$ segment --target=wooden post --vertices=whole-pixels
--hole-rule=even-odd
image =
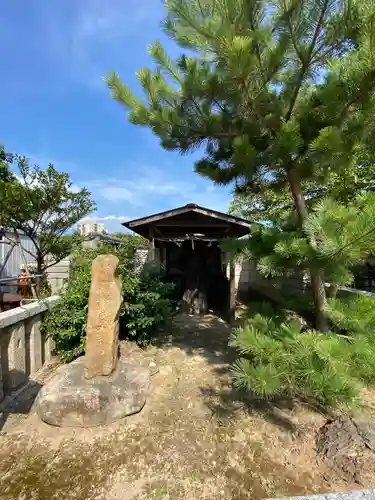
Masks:
[[[229,322],[230,324],[234,324],[235,320],[235,314],[236,298],[235,275],[235,262],[232,258],[229,263],[230,269],[229,268],[230,273],[229,280],[229,312],[228,310],[229,316]]]
[[[154,262],[155,260],[155,244],[153,228],[151,226],[149,233],[150,244],[149,247],[149,252],[148,261],[150,262]]]

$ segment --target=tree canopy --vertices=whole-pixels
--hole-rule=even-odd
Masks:
[[[72,183],[68,174],[58,172],[51,163],[46,169],[42,169],[35,165],[31,165],[27,158],[16,155],[11,155],[12,163],[16,164],[19,174],[18,178],[12,177],[14,182],[10,182],[5,178],[0,179],[0,227],[12,231],[22,232],[30,238],[35,246],[35,252],[25,249],[29,253],[35,258],[39,272],[60,261],[70,253],[74,239],[64,237],[65,233],[69,230],[82,218],[87,215],[95,209],[95,204],[90,197],[90,193],[84,188],[77,192],[72,192]],[[4,165],[10,172],[9,160]],[[47,254],[53,258],[46,261]]]
[[[186,153],[197,149],[202,150],[202,158],[195,163],[195,171],[219,184],[235,184],[237,192],[272,193],[288,192],[301,226],[309,214],[308,193],[309,180],[313,180],[312,188],[326,183],[327,179],[351,169],[363,152],[373,154],[375,87],[375,58],[374,54],[375,12],[373,0],[282,0],[278,1],[242,0],[167,0],[163,29],[184,51],[177,60],[171,59],[158,40],[148,49],[155,62],[153,69],[143,68],[137,74],[145,94],[145,99],[137,98],[115,72],[105,79],[114,98],[127,108],[131,123],[149,127],[159,137],[164,148]],[[319,329],[326,330],[324,276],[316,266],[309,266],[317,323]],[[319,244],[312,234],[304,233],[306,242],[314,252]]]
[[[9,166],[13,161],[13,155],[5,152],[4,147],[0,145],[0,181],[7,182],[12,182],[16,180],[15,176],[12,172]]]
[[[354,164],[341,171],[333,171],[326,175],[324,182],[318,181],[314,178],[302,180],[302,189],[308,206],[313,207],[318,202],[328,197],[344,204],[354,200],[358,194],[375,190],[375,162],[368,159],[359,158]],[[238,193],[235,193],[229,209],[231,213],[248,219],[253,222],[270,222],[278,225],[295,207],[287,184],[276,189],[265,189],[259,192],[254,191],[250,188]]]

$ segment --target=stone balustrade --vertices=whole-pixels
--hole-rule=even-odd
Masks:
[[[319,495],[305,496],[299,496],[278,498],[277,500],[375,500],[375,489],[367,489],[369,490],[353,491],[338,493],[329,493]],[[270,500],[276,500],[275,498]]]
[[[41,300],[4,312],[0,313],[0,401],[7,395],[18,389],[27,383],[30,377],[33,377],[43,366],[43,365],[51,360],[53,348],[53,343],[52,339],[45,338],[41,331],[41,322],[44,314],[53,307],[59,298],[57,295],[46,299]]]

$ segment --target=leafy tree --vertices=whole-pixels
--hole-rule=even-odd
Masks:
[[[374,89],[375,85],[374,32],[375,28],[373,2],[369,0],[284,0],[277,1],[238,0],[166,0],[167,15],[163,25],[164,29],[186,52],[176,61],[172,60],[158,41],[148,49],[156,64],[153,69],[143,68],[137,74],[146,96],[146,101],[139,100],[115,73],[105,79],[114,97],[129,110],[129,118],[132,123],[149,127],[159,136],[163,147],[185,153],[204,147],[205,153],[195,166],[196,171],[219,184],[235,183],[238,191],[276,192],[286,186],[293,202],[301,229],[310,212],[303,182],[314,178],[314,185],[323,184],[331,174],[344,171],[352,166],[361,151],[371,150],[374,127]],[[324,275],[319,266],[311,266],[310,272],[317,328],[326,331]],[[305,234],[306,244],[315,252],[320,243],[312,234]]]
[[[5,182],[12,182],[16,180],[15,176],[12,172],[10,168],[10,164],[12,164],[13,160],[13,155],[5,152],[4,148],[0,144],[0,181]]]
[[[148,241],[144,238],[138,235],[125,233],[117,232],[113,233],[111,233],[110,236],[120,239],[125,243],[127,242],[132,245],[134,245],[138,248],[147,248],[149,245]]]
[[[71,191],[72,184],[67,173],[59,173],[51,163],[44,171],[35,165],[31,165],[25,157],[14,155],[13,159],[19,170],[19,179],[9,183],[5,178],[0,181],[0,196],[1,202],[0,209],[0,226],[10,230],[21,231],[30,238],[35,247],[35,252],[24,248],[36,261],[38,273],[42,273],[49,267],[60,261],[70,253],[76,238],[72,237],[66,237],[65,233],[71,229],[79,220],[95,209],[95,204],[90,197],[90,193],[85,188],[76,193]],[[52,258],[47,261],[46,256],[52,256]]]

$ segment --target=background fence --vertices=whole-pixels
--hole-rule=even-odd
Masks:
[[[26,264],[35,263],[35,258],[27,252],[36,253],[35,245],[25,234],[19,234],[20,240],[20,244],[13,247],[10,242],[15,240],[14,234],[6,231],[5,236],[0,236],[0,270],[10,249],[12,249],[9,257],[0,275],[0,278],[14,278],[14,282],[0,283],[0,292],[16,293],[18,285],[17,278],[20,272],[20,268]],[[48,268],[47,273],[47,278],[51,287],[52,295],[57,294],[68,280],[71,263],[71,257],[69,256],[58,263]],[[47,258],[47,265],[52,260]],[[23,248],[23,253],[20,247],[21,244]]]
[[[24,259],[20,246],[14,246],[5,267],[1,273],[0,278],[17,277],[20,271],[20,266],[25,265],[25,259],[27,264],[35,262],[35,258],[28,253],[27,251],[31,252],[35,254],[35,246],[29,238],[23,234],[19,234],[20,242],[24,249]],[[6,232],[5,235],[0,235],[0,269],[11,247],[9,240],[14,241],[14,234],[10,232]],[[14,281],[15,286],[7,286],[0,283],[0,292],[12,292],[16,291],[17,281]]]

